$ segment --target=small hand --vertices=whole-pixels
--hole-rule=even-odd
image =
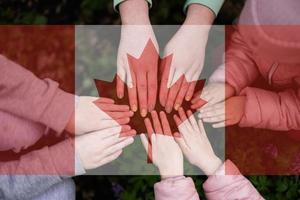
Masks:
[[[75,137],[75,150],[79,157],[83,166],[83,168],[87,170],[96,168],[106,164],[118,158],[122,154],[122,149],[131,144],[132,144],[134,140],[133,137],[120,137],[120,127],[113,127],[102,130],[93,132],[80,136]],[[131,134],[136,133],[128,126],[123,126],[123,130],[127,132],[131,132]]]
[[[120,45],[119,45],[117,61],[117,73],[118,75],[116,88],[117,90],[117,96],[122,99],[124,95],[124,83],[126,83],[128,90],[129,101],[132,111],[137,111],[139,105],[141,116],[145,117],[148,111],[152,111],[154,108],[156,103],[157,89],[158,51],[158,46],[151,24],[147,25],[122,25]],[[154,48],[148,48],[151,50],[145,55],[145,60],[136,64],[129,63],[128,56],[132,56],[135,58],[139,58],[142,54],[146,46],[149,47],[153,47],[154,44]]]
[[[191,102],[192,104],[191,108],[194,109],[200,109],[201,110],[207,107],[209,107],[217,103],[221,102],[230,97],[234,95],[234,88],[228,84],[226,83],[210,83],[206,86],[205,86],[201,92],[201,93],[200,97],[198,92],[194,96],[194,97]],[[204,106],[202,106],[203,104],[203,100],[207,102]]]
[[[181,151],[178,145],[175,141],[172,135],[170,127],[165,113],[160,111],[160,120],[156,111],[152,111],[151,113],[154,129],[153,128],[150,119],[148,118],[145,119],[145,125],[147,129],[148,135],[148,139],[144,133],[140,135],[143,145],[147,153],[150,157],[152,161],[158,168],[160,172],[162,179],[168,178],[169,177],[183,175],[183,156]]]
[[[80,135],[88,132],[106,129],[106,128],[117,127],[119,128],[119,133],[122,131],[121,126],[126,124],[130,121],[130,117],[132,117],[134,113],[129,110],[129,106],[125,105],[116,105],[113,100],[108,98],[104,98],[88,97],[83,96],[79,97],[79,101],[71,118],[66,128],[67,131],[71,133],[75,133],[76,135]]]
[[[235,96],[228,99],[224,102],[217,103],[217,104],[200,109],[200,112],[198,116],[200,118],[205,122],[212,123],[214,128],[218,128],[233,125],[239,123],[244,114],[244,113],[246,98],[245,96]]]
[[[180,107],[184,99],[188,101],[192,98],[195,89],[196,83],[202,70],[204,62],[205,52],[206,45],[209,31],[209,26],[205,25],[182,25],[178,31],[169,42],[166,46],[164,52],[164,56],[171,56],[171,61],[165,63],[164,62],[165,66],[161,66],[163,71],[162,74],[162,79],[160,87],[160,92],[159,97],[161,105],[166,108],[166,112],[170,113],[174,107],[175,111]]]
[[[200,168],[207,175],[211,175],[219,168],[222,163],[220,159],[216,156],[208,139],[203,125],[202,121],[197,122],[193,115],[191,111],[187,111],[187,116],[183,109],[179,107],[179,116],[174,114],[174,119],[177,125],[180,132],[181,137],[175,137],[176,142],[178,143],[183,153],[186,157],[190,163]]]

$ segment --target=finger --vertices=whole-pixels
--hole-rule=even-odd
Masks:
[[[225,109],[225,105],[224,102],[222,102],[214,105],[212,105],[208,106],[200,109],[199,111],[202,113],[209,112],[207,111],[212,111],[218,109],[222,109],[220,108]]]
[[[162,123],[163,132],[165,135],[172,136],[172,132],[166,115],[162,110],[160,113],[161,124]]]
[[[128,111],[130,110],[128,105],[124,105],[110,104],[103,104],[97,103],[96,106],[100,108],[103,111],[116,111],[120,112],[125,111],[123,112]]]
[[[122,150],[117,151],[119,152],[115,152],[115,153],[100,159],[100,162],[99,160],[98,165],[99,167],[111,162],[115,160],[122,154]]]
[[[154,132],[151,122],[149,118],[145,118],[144,123],[148,134],[153,134]]]
[[[179,116],[175,115],[173,115],[173,118],[177,126],[178,128],[182,122]]]
[[[157,81],[157,68],[156,70],[152,69],[154,70],[149,70],[151,71],[147,73],[147,78],[148,84],[147,82],[148,90],[147,88],[148,94],[148,111],[151,112],[155,108],[157,96],[157,86],[158,88]]]
[[[131,108],[131,110],[134,112],[136,112],[138,108],[137,105],[138,105],[137,102],[137,96],[136,79],[135,75],[132,71],[132,83],[133,81],[132,85],[128,86],[127,84],[128,92],[129,103]],[[130,87],[131,86],[133,87]]]
[[[189,120],[189,121],[192,126],[194,130],[198,130],[198,125],[196,120],[191,110],[188,110],[187,113]]]
[[[217,123],[216,123],[211,126],[214,128],[221,128],[226,126],[225,123],[225,121]]]
[[[185,99],[186,101],[190,101],[193,96],[197,81],[193,81],[189,83],[189,85],[188,89],[186,93]]]
[[[120,131],[121,133],[122,127],[123,126],[116,126],[114,127],[108,128],[101,130],[91,132],[86,136],[94,137],[95,140],[102,140],[109,137],[119,135]],[[126,127],[125,129],[127,129]]]
[[[160,65],[160,66],[162,73],[161,81],[160,85],[159,98],[161,106],[165,107],[166,102],[168,93],[168,83],[169,73],[171,61],[171,59],[163,59],[163,60]]]
[[[125,85],[123,80],[124,80],[125,80],[125,76],[124,79],[122,80],[119,76],[120,75],[117,75],[116,84],[116,89],[118,98],[120,98],[120,99],[124,97],[124,86],[125,88],[124,84]],[[125,75],[125,72],[124,73]]]
[[[179,91],[175,101],[174,108],[176,110],[180,109],[179,108],[182,104],[184,98],[188,89],[189,85],[189,83],[187,83],[187,81],[183,78],[181,87]]]
[[[211,123],[222,122],[220,121],[225,121],[225,115],[218,115],[220,116],[210,117],[202,118],[203,122]]]
[[[105,149],[105,150],[103,154],[105,156],[112,154],[119,151],[133,143],[134,141],[133,137],[129,137],[125,138],[121,141]]]
[[[106,112],[107,116],[108,115],[113,119],[119,119],[131,117],[134,115],[133,111],[129,111],[127,112]]]
[[[114,104],[114,100],[109,98],[101,97],[99,98],[95,101],[93,102],[97,104],[98,103],[102,104],[100,103],[104,104],[102,103],[106,104],[104,103],[109,104]]]
[[[207,137],[207,135],[203,124],[202,120],[198,120],[198,125],[201,136],[202,135],[206,137]]]
[[[185,141],[183,137],[174,137],[175,141],[176,141],[180,148],[183,152],[186,156],[187,149],[188,151],[188,146]]]
[[[118,98],[123,98],[124,96],[124,85],[126,84],[124,84],[126,77],[126,71],[123,66],[118,66],[117,69],[117,78],[116,89]],[[118,64],[121,65],[123,64]]]
[[[167,88],[170,89],[174,83],[173,80],[176,80],[174,78],[175,74],[175,70],[176,71],[174,67],[171,66],[169,72],[168,77]]]
[[[130,122],[130,118],[123,118],[119,119],[117,119],[113,120],[115,121],[120,125],[124,125]]]
[[[148,146],[149,144],[148,139],[146,135],[142,133],[141,135],[140,133],[140,138],[144,148],[146,151],[147,154],[148,152]]]
[[[189,132],[193,132],[193,128],[188,119],[185,113],[185,112],[182,107],[180,107],[178,112],[182,122],[183,122],[183,125],[187,128]]]
[[[218,109],[210,111],[204,112],[202,114],[202,112],[198,114],[198,117],[201,118],[208,118],[217,117],[223,115],[225,115],[225,110],[221,108],[219,109]]]
[[[147,103],[148,105],[147,98],[147,74],[145,73],[141,73],[143,74],[138,74],[136,78],[137,78],[137,87],[139,103],[140,113],[142,117],[145,117],[147,114]]]
[[[137,132],[135,131],[137,130],[132,129],[127,131],[123,131],[120,133],[120,137],[126,137],[135,136]]]
[[[160,121],[158,115],[156,111],[152,111],[151,114],[153,122],[154,129],[155,133],[164,134],[163,130],[162,129]]]
[[[181,106],[178,111],[178,113],[182,122],[185,122],[187,119],[187,117],[183,108]]]
[[[200,94],[201,94],[206,91],[203,90],[201,91],[199,91],[194,94],[192,99],[191,102],[193,104],[197,102],[200,98]]]
[[[207,102],[199,98],[195,103],[191,105],[191,109],[196,109],[203,108],[207,103]]]
[[[165,107],[166,112],[169,113],[172,111],[175,101],[176,98],[181,86],[183,79],[183,77],[181,77],[169,90],[169,91],[166,104]]]

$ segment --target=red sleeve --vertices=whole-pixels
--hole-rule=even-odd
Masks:
[[[200,200],[196,189],[193,181],[191,178],[187,178],[183,176],[179,177],[173,178],[170,178],[157,183],[154,185],[155,195],[155,199],[158,200],[172,200],[176,199],[185,200]]]
[[[248,45],[244,42],[242,36],[237,29],[232,35],[228,46],[225,53],[225,76],[226,82],[235,88],[236,94],[239,94],[241,90],[247,86],[251,85],[257,78],[259,76],[259,72],[255,63],[253,59],[253,55]]]
[[[58,83],[55,82],[49,79],[42,80],[36,77],[34,74],[15,63],[0,55],[0,109],[6,112],[32,121],[41,123],[51,128],[57,132],[62,132],[69,120],[74,110],[74,96],[65,92],[58,88]]]
[[[263,198],[251,183],[251,182],[242,175],[240,173],[236,166],[228,159],[217,171],[215,175],[210,176],[207,180],[203,185],[204,190],[207,198],[209,200],[232,199],[244,199],[259,200],[263,200]]]
[[[284,131],[291,130],[300,130],[300,88],[297,93],[295,90],[289,89],[278,93],[257,88],[248,87],[244,89],[241,93],[241,95],[246,95],[246,99],[245,112],[239,124],[242,127],[248,127],[263,128],[275,130],[280,130]]]
[[[72,139],[68,139],[50,147],[45,147],[39,150],[36,150],[24,155],[18,160],[0,163],[0,174],[5,175],[52,175],[69,176],[73,176],[75,172],[74,165],[75,161],[74,154],[74,143]]]

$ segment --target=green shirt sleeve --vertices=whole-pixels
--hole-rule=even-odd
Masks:
[[[209,8],[213,11],[216,16],[217,16],[218,13],[222,6],[224,2],[224,0],[186,0],[184,7],[184,11],[186,14],[186,11],[189,5],[192,4],[200,4],[205,6]]]
[[[123,2],[127,0],[113,0],[113,3],[114,9],[117,13],[118,11],[118,5]],[[148,2],[150,9],[152,6],[152,0],[145,0]]]

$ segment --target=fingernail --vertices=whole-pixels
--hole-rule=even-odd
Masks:
[[[132,111],[135,112],[137,111],[137,107],[134,103],[134,105],[132,105]]]
[[[141,111],[141,115],[142,117],[146,117],[147,113],[147,110],[146,109],[142,109]]]
[[[120,100],[122,98],[122,94],[120,93],[117,94],[117,95]]]
[[[167,113],[171,113],[172,109],[173,108],[167,107],[166,106],[166,111]]]
[[[176,103],[174,107],[175,111],[176,109],[177,111],[180,106],[180,104]]]
[[[186,101],[190,101],[191,100],[191,96],[186,96],[185,99]]]
[[[130,111],[130,116],[131,118],[134,114],[134,112],[132,111]]]

